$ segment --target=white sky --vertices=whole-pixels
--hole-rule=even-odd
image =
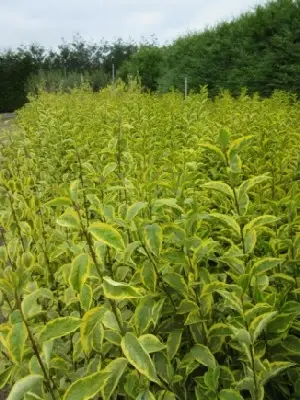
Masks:
[[[0,48],[15,47],[21,44],[25,45],[36,42],[48,47],[55,47],[64,38],[67,42],[78,32],[84,39],[89,40],[99,41],[103,38],[110,41],[120,37],[125,40],[131,38],[138,42],[143,37],[149,38],[153,33],[161,44],[171,41],[180,35],[193,31],[200,31],[221,21],[230,19],[237,16],[241,13],[252,9],[256,4],[264,4],[266,0],[186,0],[182,1],[176,0],[0,0]]]

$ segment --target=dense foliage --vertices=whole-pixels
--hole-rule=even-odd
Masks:
[[[27,48],[23,47],[14,51],[10,50],[4,51],[0,54],[0,112],[9,112],[19,108],[24,105],[27,100],[28,93],[33,93],[42,88],[48,91],[64,90],[66,91],[81,86],[82,82],[87,83],[95,90],[105,87],[111,79],[112,73],[112,64],[117,71],[121,66],[131,55],[137,49],[137,45],[131,42],[125,42],[120,39],[110,44],[104,41],[98,44],[85,42],[80,36],[75,36],[71,43],[62,42],[56,51],[48,50],[37,44],[33,44]]]
[[[217,95],[221,89],[229,89],[233,95],[238,95],[243,87],[247,87],[250,94],[257,92],[264,96],[268,96],[276,89],[299,93],[300,89],[299,69],[300,61],[300,0],[276,0],[268,2],[265,6],[258,6],[252,11],[244,14],[230,22],[223,22],[212,28],[211,27],[200,33],[192,34],[178,38],[172,45],[162,48],[160,56],[162,60],[154,65],[152,87],[156,86],[163,92],[172,87],[183,91],[184,83],[184,77],[188,75],[189,89],[197,91],[201,85],[207,85],[211,96]],[[132,56],[131,67],[140,73],[143,84],[147,85],[148,79],[151,69],[151,62],[145,68],[145,63],[153,50],[146,52],[144,47]],[[160,70],[157,74],[158,65]]]
[[[185,75],[187,76],[189,90],[198,92],[200,86],[207,85],[210,97],[219,94],[221,89],[228,89],[235,96],[240,94],[242,88],[246,87],[249,94],[258,93],[263,96],[270,96],[273,91],[277,89],[300,94],[300,0],[273,0],[242,15],[233,21],[221,23],[202,32],[181,37],[170,45],[160,47],[154,39],[141,44],[127,43],[119,40],[111,44],[105,42],[97,43],[86,43],[79,37],[75,37],[71,44],[62,43],[56,51],[47,51],[36,44],[25,50],[21,49],[14,53],[4,53],[0,58],[0,90],[5,95],[0,97],[0,112],[13,110],[25,102],[24,85],[30,76],[30,84],[26,88],[31,91],[41,86],[48,90],[69,89],[80,85],[83,78],[96,90],[103,87],[111,80],[113,63],[118,76],[125,80],[138,76],[144,88],[153,91],[166,92],[173,88],[183,91]],[[24,53],[30,61],[30,68],[24,66]],[[45,72],[36,74],[38,69]],[[13,54],[14,64],[10,63]]]
[[[247,87],[250,94],[257,92],[264,96],[269,96],[276,88],[300,94],[300,0],[276,0],[268,2],[265,6],[258,6],[251,12],[246,13],[231,22],[224,22],[202,33],[179,38],[173,45],[166,49],[165,58],[165,68],[159,80],[160,87],[164,90],[172,85],[179,90],[183,88],[184,74],[188,75],[190,89],[198,90],[200,85],[207,85],[211,95],[217,95],[221,89],[228,89],[235,95],[240,93],[242,87]]]
[[[300,105],[286,94],[276,93],[269,99],[250,98],[243,94],[237,101],[225,93],[214,102],[210,101],[205,90],[184,100],[180,94],[153,95],[143,94],[132,85],[129,92],[121,86],[96,93],[76,90],[72,95],[45,93],[25,106],[18,116],[18,128],[6,136],[2,134],[0,186],[0,302],[3,321],[0,325],[0,388],[8,385],[12,388],[8,399],[103,399],[275,400],[298,399],[300,395],[300,304],[299,300],[300,232],[300,140],[299,123]]]
[[[30,75],[36,73],[37,71],[31,57],[25,52],[21,51],[17,54],[11,51],[9,51],[4,53],[0,54],[0,113],[13,111],[23,106],[27,99],[26,83]]]

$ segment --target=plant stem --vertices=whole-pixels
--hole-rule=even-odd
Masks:
[[[81,230],[86,240],[89,250],[91,256],[97,270],[99,277],[100,275],[101,280],[103,280],[103,275],[101,272],[99,265],[97,261],[96,253],[95,253],[92,241],[90,234],[87,230],[83,223],[81,215],[79,210],[77,206],[73,203],[74,210],[75,210],[79,218],[81,227]]]
[[[241,217],[241,214],[239,205],[235,188],[231,182],[231,186],[234,196],[235,203],[236,207],[239,217]],[[240,226],[241,232],[241,237],[243,252],[244,256],[246,254],[245,245],[244,239],[243,226]]]
[[[82,164],[81,159],[78,152],[77,153],[77,149],[76,152],[79,165],[79,177],[81,184],[83,195],[84,207],[85,211],[85,215],[87,222],[87,226],[89,226],[89,216],[88,211],[87,200],[84,188],[83,173],[82,168]]]
[[[114,314],[116,318],[118,325],[123,336],[124,336],[126,332],[125,333],[123,322],[120,320],[117,310],[116,302],[112,300],[109,300],[111,306]]]
[[[1,240],[3,241],[6,251],[8,259],[13,269],[16,269],[15,263],[12,260],[9,253],[8,246],[4,233],[4,231],[2,227],[0,227]]]
[[[101,272],[93,245],[90,233],[88,232],[83,223],[82,218],[80,214],[80,212],[78,208],[74,203],[73,205],[75,210],[80,220],[81,227],[83,235],[84,235],[89,248],[90,253],[93,261],[97,270],[98,274],[102,281],[103,281],[103,275]],[[115,303],[111,300],[109,300],[111,306],[115,316],[121,332],[124,334],[124,329],[122,321],[121,322],[117,312]]]
[[[156,264],[147,248],[140,238],[140,240],[142,244],[142,246],[146,253],[148,257],[154,268],[157,275],[158,283],[159,281],[160,286],[165,293],[169,299],[171,303],[174,310],[175,312],[176,310],[176,306],[171,296],[167,290],[166,289],[163,281],[162,280]]]
[[[5,293],[3,293],[3,296],[6,301],[7,302],[9,307],[12,312],[13,310],[13,308],[9,299]]]
[[[258,400],[258,384],[255,369],[255,360],[254,349],[254,345],[252,344],[250,349],[251,355],[251,359],[253,375],[254,385],[255,389],[254,394],[255,396],[253,400]]]
[[[41,368],[44,375],[45,381],[47,388],[48,389],[53,400],[57,400],[53,390],[51,383],[51,379],[47,372],[46,367],[45,367],[40,355],[38,348],[38,346],[32,333],[29,326],[22,309],[19,298],[16,291],[15,293],[16,303],[19,310],[21,314],[23,322],[25,325],[28,335],[29,338],[31,342],[33,350],[37,358],[39,364]],[[55,386],[55,384],[52,380],[53,385]]]
[[[23,249],[24,253],[26,251],[25,246],[22,235],[21,229],[19,223],[14,207],[12,197],[9,191],[7,190],[8,195],[10,202],[11,209],[13,217],[17,227],[18,232]]]

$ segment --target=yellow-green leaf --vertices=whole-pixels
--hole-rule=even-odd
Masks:
[[[70,192],[70,196],[73,202],[76,203],[78,199],[78,194],[80,182],[79,180],[74,180],[76,181],[71,182],[69,190]]]
[[[272,320],[277,313],[277,311],[273,311],[275,312],[268,312],[258,316],[259,317],[254,318],[249,327],[249,332],[251,336],[253,344],[255,341],[262,332],[266,327],[268,323]]]
[[[54,320],[48,322],[43,328],[40,333],[39,340],[41,342],[52,340],[57,338],[62,337],[75,331],[80,327],[81,322],[81,318],[69,317],[61,317]]]
[[[154,267],[152,263],[145,263],[141,269],[141,278],[144,285],[144,286],[152,292],[155,292],[156,288],[157,280],[157,275]]]
[[[219,138],[219,142],[223,150],[224,150],[228,147],[231,135],[230,131],[226,128],[222,128],[220,129]]]
[[[83,349],[88,356],[91,352],[93,347],[93,343],[96,338],[93,338],[94,332],[95,327],[96,329],[97,324],[101,322],[104,316],[107,311],[107,309],[103,307],[97,307],[90,310],[84,314],[80,327],[80,337]]]
[[[154,223],[154,224],[146,226],[145,231],[145,241],[147,246],[151,252],[157,256],[159,256],[161,252],[162,248],[162,230],[160,226],[158,224]]]
[[[244,236],[244,243],[245,253],[247,254],[253,252],[255,247],[257,237],[256,232],[254,229],[253,229],[246,231],[246,232]]]
[[[21,305],[25,318],[27,319],[31,318],[37,314],[42,310],[41,304],[37,304],[37,300],[40,298],[46,298],[51,300],[53,298],[53,294],[50,289],[44,288],[40,288],[25,296],[24,297]]]
[[[198,305],[194,302],[190,300],[186,299],[183,299],[180,304],[177,310],[177,313],[180,314],[184,314],[189,313],[194,311],[198,311],[199,309]]]
[[[209,295],[210,295],[216,291],[221,290],[226,288],[226,283],[218,281],[217,281],[212,282],[212,283],[204,285],[204,286],[201,292],[201,298],[203,298]]]
[[[221,181],[213,181],[200,185],[204,188],[217,191],[226,195],[232,199],[234,199],[234,195],[233,191],[229,185]]]
[[[129,244],[128,245],[124,253],[124,263],[128,263],[132,261],[131,258],[133,254],[141,245],[142,244],[138,241],[135,241]]]
[[[223,389],[220,391],[219,398],[221,400],[243,400],[243,398],[238,391],[231,389]]]
[[[135,399],[138,400],[156,400],[155,396],[149,391],[151,390],[143,390],[143,391],[139,393],[137,398]]]
[[[214,249],[217,245],[219,243],[210,239],[203,239],[205,240],[201,240],[200,244],[197,247],[194,252],[192,260],[193,267],[197,267],[198,263],[203,260],[203,258],[208,256]]]
[[[89,231],[96,240],[102,242],[112,248],[113,248],[118,251],[124,251],[125,249],[125,245],[122,237],[120,233],[114,228],[110,225],[101,222],[97,222],[95,223],[94,223],[90,226]]]
[[[259,303],[257,304],[251,308],[249,310],[245,311],[244,316],[248,324],[252,322],[252,320],[258,316],[258,315],[265,314],[265,313],[273,311],[273,309],[271,305],[267,303]]]
[[[107,329],[107,330],[104,331],[104,336],[105,340],[106,340],[111,343],[115,345],[115,346],[119,346],[121,345],[122,337],[120,333],[116,331]],[[96,331],[97,330],[93,331],[96,332]]]
[[[27,330],[25,324],[22,322],[18,322],[20,323],[13,324],[9,334],[7,338],[7,342],[9,353],[10,351],[10,356],[12,360],[15,364],[20,365],[23,359],[24,352],[26,339],[27,339]]]
[[[73,261],[72,262],[70,274],[70,284],[73,289],[78,293],[80,293],[82,286],[85,282],[89,275],[90,271],[90,258],[88,254],[86,253],[82,253],[78,255],[77,255]]]
[[[224,298],[225,298],[224,305],[226,307],[228,307],[234,310],[236,310],[241,316],[243,313],[243,306],[241,300],[235,293],[226,291],[227,290],[217,290],[218,293]]]
[[[154,313],[155,302],[154,299],[148,296],[145,296],[144,298],[140,300],[138,305],[135,310],[134,317],[135,328],[138,333],[139,334],[143,334],[148,328],[152,321],[151,320],[152,316]]]
[[[177,400],[177,399],[174,393],[167,390],[164,390],[159,392],[159,397],[158,395],[157,400]]]
[[[173,208],[178,210],[183,213],[183,209],[177,204],[177,202],[176,198],[160,198],[156,200],[155,200],[153,204],[153,207],[157,208],[165,206]]]
[[[45,206],[52,207],[65,206],[69,207],[72,206],[72,200],[66,197],[60,197],[51,200],[46,203],[45,202]]]
[[[36,356],[34,354],[29,361],[28,365],[28,369],[30,373],[30,374],[43,375],[43,371],[40,365]]]
[[[139,339],[138,339],[140,343],[149,354],[152,353],[162,351],[166,346],[154,335],[150,334],[147,334],[140,336]]]
[[[49,369],[50,368],[50,364],[54,342],[55,341],[51,340],[47,342],[44,342],[42,346],[43,353],[45,360],[46,365]]]
[[[208,143],[199,143],[200,148],[201,147],[212,151],[220,157],[224,162],[226,165],[226,158],[223,152],[216,146],[212,144]]]
[[[267,327],[267,333],[277,333],[277,334],[281,333],[288,332],[294,320],[296,319],[297,315],[296,313],[291,312],[289,313],[281,313],[275,316],[269,323]]]
[[[133,220],[139,213],[142,209],[144,209],[147,204],[148,203],[142,202],[138,202],[132,205],[128,208],[127,213],[126,220],[129,222]]]
[[[8,400],[23,400],[24,397],[27,392],[34,388],[38,385],[43,381],[43,376],[39,375],[29,375],[25,377],[18,380],[14,385],[7,399]]]
[[[294,277],[283,273],[279,273],[275,274],[271,274],[273,275],[270,277],[272,280],[275,280],[283,282],[285,281],[287,285],[288,284],[294,286],[297,284]]]
[[[239,237],[241,234],[241,232],[239,224],[238,224],[234,218],[228,215],[221,214],[217,213],[210,213],[207,217],[212,219],[216,219],[217,220],[225,225],[230,229],[232,229]]]
[[[104,400],[108,400],[111,398],[115,391],[119,381],[124,373],[125,370],[128,364],[126,359],[121,357],[112,361],[104,368],[103,373],[107,375],[106,379],[105,384],[101,390],[101,393]]]
[[[101,353],[103,348],[102,348],[105,335],[105,332],[103,325],[101,322],[98,322],[95,326],[93,330],[92,337],[92,343],[93,349],[99,353]],[[114,332],[112,331],[106,331],[107,332]]]
[[[231,152],[229,159],[230,171],[233,173],[238,174],[241,172],[242,168],[242,161],[239,155],[235,152],[233,152],[232,154]]]
[[[188,288],[184,279],[183,276],[180,275],[174,272],[175,273],[171,273],[165,274],[162,276],[163,281],[169,285],[171,287],[177,291],[183,294],[183,295],[188,293]]]
[[[263,175],[258,176],[254,177],[242,182],[242,183],[239,187],[237,193],[238,195],[238,199],[243,196],[254,186],[261,183],[271,179],[269,176]]]
[[[0,290],[4,293],[9,296],[14,294],[14,288],[10,282],[6,279],[0,279]]]
[[[180,347],[182,336],[183,330],[181,329],[174,329],[169,335],[167,341],[167,351],[168,359],[171,360],[174,358],[177,352]]]
[[[270,224],[272,224],[280,220],[279,219],[279,218],[272,215],[263,215],[253,219],[247,224],[246,224],[244,228],[244,230],[245,234],[247,230],[256,229],[263,226]]]
[[[91,308],[93,301],[93,291],[90,285],[89,285],[85,283],[85,284],[82,285],[79,298],[80,298],[80,303],[83,310],[87,311]]]
[[[232,334],[232,328],[228,325],[224,323],[214,323],[210,328],[208,332],[208,336],[210,337],[219,336],[227,336]]]
[[[81,227],[80,224],[80,220],[77,214],[74,210],[68,210],[57,219],[57,224],[60,226],[71,229],[78,229]]]
[[[23,253],[21,258],[22,262],[22,264],[25,268],[29,268],[34,264],[35,258],[34,260],[34,256],[31,252],[27,251]]]
[[[108,164],[104,167],[103,172],[103,176],[106,177],[113,172],[114,172],[117,167],[117,164],[114,162],[112,162]]]
[[[10,367],[6,369],[0,374],[0,390],[4,388],[6,385],[12,373],[13,369],[13,367]]]
[[[56,369],[61,371],[68,372],[70,369],[71,364],[63,358],[59,356],[55,356],[51,359],[51,363],[50,366],[52,369]]]
[[[78,379],[73,383],[71,385],[63,396],[63,400],[89,400],[97,395],[104,386],[106,382],[107,376],[102,370],[86,377]]]
[[[283,262],[283,260],[278,258],[264,258],[258,261],[253,265],[252,272],[255,275],[259,274],[263,274],[267,271],[274,268],[279,265]]]
[[[191,349],[191,353],[196,360],[197,362],[210,368],[215,368],[216,366],[216,361],[213,355],[209,349],[209,348],[203,345],[199,344],[197,344]]]
[[[116,317],[115,313],[110,310],[107,310],[105,313],[103,319],[102,317],[102,322],[105,328],[116,331],[120,331],[120,326]],[[122,317],[122,315],[119,309],[117,307],[116,311],[121,321]]]
[[[4,246],[0,246],[0,263],[1,261],[4,265],[7,261],[8,257],[6,248]]]
[[[296,365],[297,364],[289,362],[281,361],[276,361],[278,362],[273,362],[268,364],[266,368],[266,369],[262,371],[261,376],[262,381],[262,385],[264,385],[272,378],[276,376],[281,372],[287,369]]]
[[[247,135],[249,136],[244,136],[236,139],[232,141],[230,145],[227,153],[229,158],[230,158],[231,154],[236,152],[241,149],[241,147],[247,143],[247,142],[253,138],[253,135]]]
[[[282,343],[283,348],[289,353],[287,354],[293,354],[300,355],[300,338],[297,338],[299,337],[293,335],[289,335]]]
[[[239,343],[244,344],[247,346],[250,346],[251,342],[251,337],[249,332],[245,329],[240,329],[236,331],[235,338]]]
[[[140,343],[137,337],[132,333],[126,333],[122,340],[121,344],[122,350],[127,359],[131,365],[135,367],[141,374],[145,376],[152,381],[159,383],[159,382],[154,365],[149,355]]]
[[[143,297],[138,288],[136,288],[128,284],[117,282],[112,279],[109,277],[105,277],[103,278],[103,282],[104,294],[106,298],[108,298],[116,300],[120,300],[132,298],[139,298]]]

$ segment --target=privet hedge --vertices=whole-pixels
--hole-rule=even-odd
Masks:
[[[129,92],[118,86],[115,91],[108,89],[96,94],[78,90],[71,94],[43,94],[19,112],[16,131],[1,135],[0,210],[1,239],[0,256],[0,302],[4,321],[0,326],[0,388],[10,385],[9,400],[58,399],[68,400],[95,399],[183,400],[296,399],[300,397],[300,288],[299,180],[300,176],[299,103],[292,103],[287,95],[279,93],[264,101],[243,95],[236,101],[225,93],[214,102],[209,101],[205,90],[184,100],[181,95],[172,93],[162,96],[141,94],[134,88]]]

